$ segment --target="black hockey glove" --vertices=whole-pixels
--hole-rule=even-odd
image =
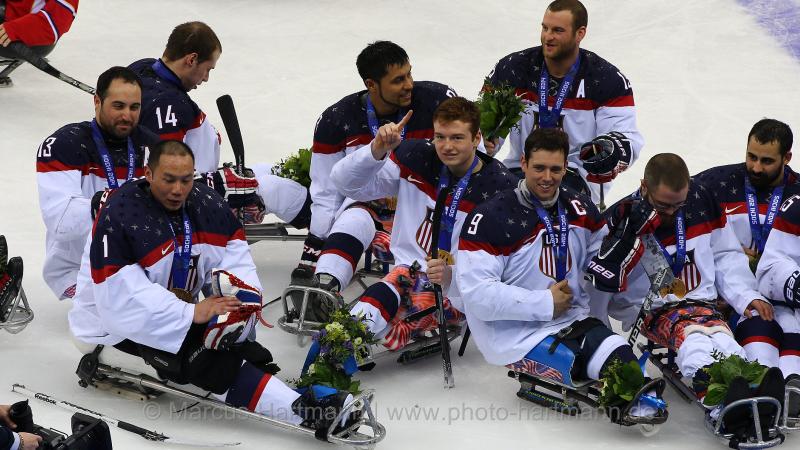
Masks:
[[[795,270],[792,274],[786,281],[784,287],[784,302],[789,308],[795,309],[800,308],[800,270]]]
[[[639,237],[629,233],[618,234],[615,229],[615,232],[605,237],[598,252],[589,263],[585,277],[597,289],[601,291],[615,293],[624,291],[627,287],[627,276],[639,261],[644,251],[644,245]]]
[[[315,267],[318,260],[325,242],[324,240],[314,235],[309,233],[304,242],[303,250],[301,256],[300,265],[304,265],[310,267]]]
[[[657,229],[660,224],[661,219],[657,212],[648,202],[639,199],[622,201],[615,206],[613,211],[609,211],[607,218],[609,226],[612,230],[618,229],[627,233],[637,236],[641,236],[648,233],[652,233]]]
[[[609,133],[598,136],[593,140],[582,145],[579,155],[584,167],[588,171],[587,181],[598,183],[604,183],[613,180],[618,174],[626,169],[631,162],[632,158],[631,142],[621,133],[613,131]]]
[[[91,217],[93,221],[94,221],[101,208],[104,206],[108,198],[112,192],[112,190],[108,188],[101,191],[97,191],[93,196],[91,200]]]

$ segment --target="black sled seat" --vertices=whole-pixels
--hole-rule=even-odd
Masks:
[[[771,397],[754,397],[733,402],[720,410],[717,419],[712,418],[708,409],[697,399],[693,390],[684,380],[675,361],[677,356],[676,352],[659,345],[649,339],[646,344],[638,344],[638,349],[643,353],[648,352],[650,362],[661,372],[663,377],[676,391],[683,400],[696,404],[705,414],[705,428],[730,448],[743,450],[769,448],[783,444],[785,437],[782,432],[780,422],[782,417],[780,402]],[[730,432],[726,429],[724,417],[731,412],[748,406],[752,409],[749,415],[752,425],[751,431],[745,439]],[[776,413],[772,422],[762,427],[758,410],[766,407],[773,409]]]

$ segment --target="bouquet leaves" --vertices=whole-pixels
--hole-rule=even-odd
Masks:
[[[708,406],[714,406],[720,404],[724,399],[727,394],[729,384],[734,378],[742,376],[750,385],[756,385],[760,384],[768,369],[756,361],[750,362],[745,360],[737,355],[723,356],[721,353],[715,352],[712,355],[716,361],[709,367],[702,369],[708,373],[710,378],[708,388],[703,403]]]
[[[319,352],[314,361],[294,384],[298,387],[305,387],[313,385],[324,385],[343,391],[348,391],[354,395],[360,393],[360,382],[352,379],[352,375],[344,367],[351,358],[355,358],[355,364],[359,366],[364,363],[363,359],[368,346],[376,342],[372,333],[368,331],[363,317],[352,317],[348,310],[341,309],[332,313],[330,321],[312,338],[319,347]]]
[[[623,364],[617,357],[607,368],[602,379],[603,384],[598,402],[601,405],[607,407],[617,406],[629,403],[645,383],[645,379],[642,370],[636,361],[631,361]]]
[[[272,168],[272,174],[281,177],[293,180],[308,188],[311,182],[310,176],[311,150],[307,148],[301,148],[297,152],[282,160]]]
[[[514,88],[504,83],[497,86],[492,86],[488,77],[484,82],[484,89],[476,102],[480,112],[480,128],[485,140],[491,140],[498,138],[505,138],[511,130],[518,123],[520,114],[524,111],[525,106],[520,97],[516,95]]]

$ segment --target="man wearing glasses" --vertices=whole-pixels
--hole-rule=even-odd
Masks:
[[[691,180],[685,163],[677,154],[663,153],[654,156],[647,164],[639,190],[610,207],[605,216],[611,231],[602,244],[608,249],[624,243],[614,231],[627,222],[638,221],[638,216],[652,208],[658,213],[659,224],[653,233],[675,277],[683,282],[686,292],[669,293],[655,300],[641,330],[646,337],[677,353],[676,363],[682,375],[692,380],[698,399],[704,397],[708,384],[708,373],[702,369],[715,362],[714,354],[747,356],[716,309],[716,299],[721,296],[739,313],[749,318],[756,312],[767,320],[772,320],[772,307],[757,290],[756,280],[748,268],[747,259],[725,215],[708,188]],[[608,305],[608,315],[622,321],[625,330],[631,327],[652,284],[642,264],[626,267],[613,257],[625,252],[605,252],[601,251],[592,261],[615,274],[611,279],[591,273],[586,277],[600,290],[615,293]],[[769,383],[775,392],[760,392],[780,399],[783,395],[782,377],[779,383]],[[628,240],[629,245],[637,245],[636,240]],[[598,317],[607,318],[603,311]]]

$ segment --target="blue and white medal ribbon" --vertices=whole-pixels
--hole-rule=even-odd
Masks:
[[[92,131],[92,137],[102,162],[109,188],[116,189],[120,186],[114,169],[114,165],[98,125],[94,118],[91,123]],[[128,158],[128,167],[127,176],[125,181],[131,180],[135,175],[135,152],[133,143],[130,137],[127,138]]]

